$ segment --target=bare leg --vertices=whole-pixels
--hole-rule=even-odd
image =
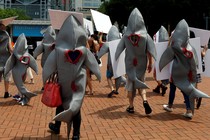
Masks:
[[[8,81],[4,81],[5,92],[8,92],[9,86],[9,82]]]
[[[144,89],[138,89],[138,91],[141,96],[143,101],[143,105],[145,109],[145,113],[148,114],[150,114],[152,111],[151,107],[150,107],[146,97],[146,90]]]
[[[127,94],[129,101],[129,107],[125,110],[129,113],[134,113],[134,97],[132,91],[128,91],[128,96]]]
[[[4,81],[5,92],[4,97],[5,98],[11,97],[11,96],[8,91],[9,87],[9,82],[8,81]]]
[[[86,72],[87,72],[87,86],[88,86],[90,91],[90,95],[93,95],[92,85],[91,78],[90,70],[88,68]]]
[[[107,81],[109,86],[112,92],[114,89],[115,91],[112,80],[111,78],[107,78]]]
[[[27,69],[27,76],[29,77],[31,85],[32,84],[34,84],[34,81],[32,72],[30,67],[28,68]]]

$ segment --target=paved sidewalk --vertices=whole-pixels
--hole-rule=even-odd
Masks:
[[[167,140],[174,139],[189,140],[196,139],[204,140],[210,139],[210,99],[203,99],[202,104],[199,110],[195,110],[195,114],[192,120],[183,117],[182,115],[185,111],[185,106],[183,102],[183,96],[178,89],[175,100],[174,111],[170,113],[163,110],[162,105],[167,103],[169,89],[164,97],[160,94],[154,93],[151,90],[157,86],[153,79],[151,74],[147,74],[146,82],[152,88],[147,90],[148,94],[147,95],[149,103],[153,110],[152,114],[148,116],[145,115],[142,101],[139,95],[135,98],[135,114],[128,114],[125,110],[128,105],[128,100],[124,88],[120,88],[119,95],[117,95],[112,98],[107,98],[107,94],[110,93],[105,76],[106,62],[106,58],[104,55],[103,60],[103,66],[101,67],[102,77],[102,81],[100,84],[93,75],[94,95],[86,95],[84,101],[82,108],[81,140],[161,140]],[[48,128],[48,124],[52,119],[55,113],[55,108],[49,108],[42,104],[40,100],[42,95],[40,91],[42,87],[40,60],[40,58],[36,61],[39,66],[39,75],[34,74],[35,80],[35,84],[26,83],[25,85],[29,91],[37,92],[38,96],[34,97],[27,106],[21,106],[11,98],[5,99],[3,97],[4,90],[2,81],[0,84],[0,140],[63,140],[67,139],[66,128],[66,124],[62,123],[60,135],[51,134]],[[199,86],[200,89],[210,95],[210,78],[203,77],[202,82]],[[10,92],[13,96],[18,92],[13,82],[10,87]]]

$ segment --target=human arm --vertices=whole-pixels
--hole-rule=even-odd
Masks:
[[[147,53],[148,60],[148,64],[147,69],[149,74],[152,70],[152,57],[150,53]]]
[[[201,51],[201,56],[204,57],[206,53],[206,52],[208,49],[208,45],[205,45],[203,49]]]
[[[12,55],[13,51],[12,42],[10,37],[9,36],[9,40],[8,47],[9,51]]]

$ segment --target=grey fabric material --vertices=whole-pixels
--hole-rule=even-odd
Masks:
[[[5,64],[6,64],[6,62],[10,56],[12,54],[10,54],[8,46],[9,46],[9,38],[10,38],[7,32],[5,31],[0,30],[0,72],[3,72]]]
[[[25,102],[23,103],[27,104],[30,100],[32,97],[36,96],[36,94],[31,92],[32,91],[27,90],[25,86],[24,85],[23,78],[26,73],[28,67],[31,67],[38,75],[38,67],[35,59],[28,53],[27,48],[27,42],[24,34],[21,34],[18,38],[15,44],[13,53],[10,57],[6,63],[4,74],[6,75],[11,69],[14,82],[19,92],[19,93],[23,95],[23,100],[25,100]]]
[[[41,66],[43,67],[45,62],[47,58],[54,48],[53,47],[54,43],[55,44],[56,35],[55,31],[52,26],[49,26],[44,33],[44,36],[41,44],[35,48],[37,49],[34,50],[34,52],[33,56],[36,58],[41,54],[42,54],[41,61]]]
[[[173,60],[171,76],[174,84],[185,94],[189,96],[190,100],[190,102],[191,110],[194,111],[194,101],[195,97],[209,98],[209,96],[201,91],[195,88],[194,85],[196,81],[197,56],[195,50],[189,43],[189,28],[187,23],[183,18],[177,25],[171,37],[171,40],[169,46],[163,54],[160,59],[160,60],[159,66],[161,71],[164,66],[165,66],[171,61]],[[183,51],[183,49],[185,49],[191,52],[193,56],[191,57],[193,58],[186,57]],[[189,80],[189,74],[193,75],[192,76],[192,81]]]
[[[158,39],[159,37],[159,42],[162,42],[170,40],[169,39],[169,35],[165,27],[163,26],[161,26],[159,30],[159,35]]]
[[[45,83],[49,77],[53,72],[58,72],[58,81],[61,86],[61,90],[62,104],[64,111],[56,115],[53,120],[66,122],[68,131],[67,134],[69,139],[70,130],[70,126],[72,122],[72,118],[77,114],[81,107],[85,93],[86,83],[86,67],[88,68],[95,74],[99,81],[101,80],[101,76],[99,66],[93,54],[86,48],[86,44],[87,38],[86,33],[79,21],[75,17],[71,15],[65,20],[62,26],[56,39],[56,43],[55,48],[50,54],[47,59],[43,68],[43,82]],[[71,57],[70,59],[70,54],[74,54],[75,60]]]
[[[128,20],[128,24],[124,35],[118,45],[115,55],[115,59],[117,60],[125,48],[125,57],[126,73],[130,81],[132,81],[134,85],[134,89],[136,89],[143,88],[141,89],[149,88],[144,81],[140,81],[142,80],[145,74],[147,67],[147,63],[148,59],[147,57],[147,53],[150,53],[153,58],[156,59],[156,52],[154,42],[149,35],[146,30],[143,18],[140,12],[136,7],[131,13]],[[132,34],[139,35],[140,37],[138,43],[136,46],[133,45],[129,39],[128,39],[130,35],[134,35]],[[134,61],[138,62],[137,63],[136,66],[134,65]]]

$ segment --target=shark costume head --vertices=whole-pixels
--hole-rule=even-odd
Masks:
[[[128,20],[128,24],[124,35],[118,45],[115,55],[115,59],[117,60],[124,49],[126,49],[125,52],[125,61],[126,73],[128,77],[129,80],[132,81],[134,89],[135,89],[144,88],[142,89],[148,88],[144,81],[145,74],[147,66],[147,62],[148,58],[147,57],[147,53],[150,53],[153,58],[156,59],[156,52],[154,42],[147,32],[144,22],[143,18],[140,12],[136,7],[131,13]]]
[[[43,67],[46,60],[49,55],[52,51],[53,49],[54,51],[55,43],[56,35],[55,31],[52,26],[50,26],[44,31],[43,35],[44,34],[42,42],[39,46],[38,45],[34,51],[34,54],[33,55],[35,58],[42,53],[41,64],[42,68]]]
[[[110,46],[109,46],[109,42],[112,41],[116,40],[121,39],[120,33],[118,29],[114,24],[110,29],[106,37],[107,37],[107,42],[105,42],[99,51],[98,54],[99,60],[104,54],[108,53],[107,62],[108,69],[107,67],[107,69],[112,72],[113,72],[112,64],[111,59],[111,57],[109,51],[109,47],[112,47]],[[121,76],[119,78],[118,76],[115,80],[116,91],[118,91],[119,88],[122,82],[125,82],[125,78]]]
[[[167,64],[173,60],[171,76],[172,79],[174,84],[185,94],[189,96],[191,109],[194,113],[194,101],[195,97],[209,98],[209,96],[201,91],[195,88],[194,85],[196,81],[197,65],[198,59],[197,61],[197,56],[195,50],[191,45],[189,42],[189,28],[187,23],[183,18],[177,25],[173,33],[169,42],[169,46],[162,55],[160,59],[159,66],[160,70],[162,70]]]
[[[163,26],[161,26],[157,33],[153,36],[155,37],[153,37],[155,42],[162,42],[170,40],[169,39],[169,35],[165,27]]]
[[[87,38],[85,30],[81,24],[74,16],[70,15],[64,22],[62,26],[56,39],[56,43],[55,48],[50,54],[47,59],[43,68],[43,82],[45,83],[52,73],[57,72],[58,74],[58,81],[61,86],[61,90],[62,104],[64,111],[58,114],[53,119],[57,121],[62,121],[67,123],[67,134],[69,139],[71,127],[72,122],[74,117],[79,111],[82,105],[83,99],[85,94],[86,82],[86,67],[90,69],[96,76],[100,81],[101,79],[100,70],[97,62],[93,54],[86,47]]]
[[[14,46],[13,54],[10,56],[6,63],[5,69],[4,73],[7,74],[11,69],[14,82],[18,89],[20,94],[22,95],[22,100],[19,102],[23,105],[26,105],[30,100],[33,97],[37,95],[27,90],[23,83],[25,82],[23,80],[26,75],[27,68],[30,67],[37,73],[38,73],[38,67],[36,61],[33,56],[31,56],[28,52],[27,45],[27,41],[24,34],[20,34]]]

